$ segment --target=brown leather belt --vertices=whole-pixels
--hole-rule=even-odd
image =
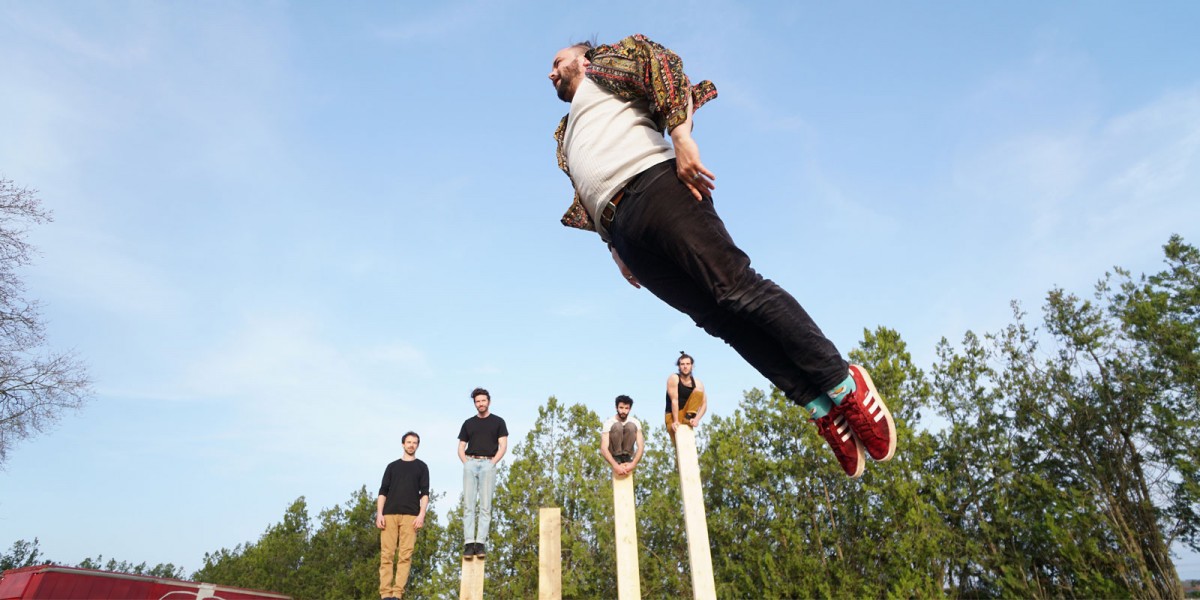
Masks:
[[[626,190],[633,189],[635,193],[647,187],[661,176],[674,172],[677,161],[673,158],[655,165],[636,175],[625,184],[602,208],[599,215],[599,225],[606,230],[610,228],[615,216],[617,207],[624,197]]]
[[[616,209],[618,205],[624,197],[624,189],[622,189],[603,207],[600,213],[600,224],[606,230],[610,227],[615,216]]]

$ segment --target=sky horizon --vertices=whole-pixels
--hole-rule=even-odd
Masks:
[[[898,330],[920,368],[929,370],[938,341],[1003,328],[1016,300],[1036,322],[1046,293],[1057,286],[1084,297],[1113,266],[1156,273],[1171,233],[1200,244],[1200,82],[1194,38],[1200,3],[866,3],[766,2],[748,6],[725,0],[651,4],[636,18],[593,7],[534,2],[360,3],[0,1],[0,176],[35,190],[56,219],[29,232],[40,255],[23,274],[30,298],[42,300],[50,348],[76,350],[95,379],[96,398],[50,431],[17,444],[0,474],[0,546],[37,537],[45,555],[71,564],[95,556],[199,569],[203,554],[256,539],[300,495],[314,512],[345,502],[362,484],[373,494],[386,464],[400,455],[400,433],[418,430],[434,487],[456,501],[462,483],[454,436],[473,411],[468,392],[485,386],[510,430],[510,449],[522,441],[547,397],[585,405],[606,418],[618,393],[635,398],[635,415],[650,425],[679,350],[692,354],[716,415],[730,415],[744,391],[769,385],[729,348],[621,277],[597,236],[560,226],[572,189],[554,162],[553,129],[566,110],[546,78],[554,52],[573,41],[642,33],[680,53],[690,78],[713,80],[720,96],[697,113],[695,136],[704,162],[716,175],[715,206],[756,269],[794,294],[844,354],[878,325]],[[1176,560],[1181,578],[1200,579],[1200,559],[1188,551]],[[863,294],[829,291],[846,279],[870,282]],[[84,492],[88,526],[72,525]]]

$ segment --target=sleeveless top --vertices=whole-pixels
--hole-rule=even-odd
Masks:
[[[686,386],[683,381],[680,376],[677,387],[678,407],[682,411],[695,388],[695,378],[692,379],[694,385],[690,386]],[[666,393],[665,413],[669,414],[672,412],[670,394]]]

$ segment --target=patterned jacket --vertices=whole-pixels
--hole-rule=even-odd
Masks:
[[[600,45],[588,51],[585,55],[591,63],[585,75],[602,88],[624,100],[646,99],[660,133],[668,132],[687,120],[688,98],[690,93],[693,112],[718,95],[715,85],[706,80],[691,86],[678,55],[640,34],[636,34],[611,45]],[[576,193],[569,208],[560,221],[563,225],[595,232],[595,226]],[[562,118],[554,133],[557,144],[557,158],[560,169],[570,176],[563,150],[563,141],[569,114]]]

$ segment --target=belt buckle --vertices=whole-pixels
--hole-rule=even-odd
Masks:
[[[615,215],[616,205],[611,201],[609,201],[602,210],[600,216],[601,223],[607,228],[612,222]]]
[[[607,229],[611,224],[615,216],[615,212],[618,204],[623,198],[625,192],[623,188],[617,192],[606,204],[601,211],[600,216],[601,225]]]

